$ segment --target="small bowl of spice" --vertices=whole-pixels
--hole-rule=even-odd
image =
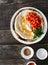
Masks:
[[[21,51],[21,55],[24,59],[28,59],[32,58],[34,54],[34,51],[31,47],[27,46],[25,47],[23,47]]]
[[[41,60],[45,60],[47,58],[48,54],[46,49],[42,48],[41,48],[37,50],[36,54],[37,58]]]
[[[33,61],[29,61],[26,65],[35,65],[37,64]]]

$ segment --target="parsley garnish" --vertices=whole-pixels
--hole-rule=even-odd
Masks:
[[[42,28],[40,28],[36,31],[38,32],[35,31],[37,30],[34,30],[32,31],[37,33],[35,34],[33,38],[34,39],[35,39],[41,35],[42,33],[43,35],[43,32]]]
[[[39,28],[36,34],[38,37],[42,34],[43,34],[42,28]]]
[[[35,33],[36,31],[36,30],[35,28],[34,30],[31,31]]]

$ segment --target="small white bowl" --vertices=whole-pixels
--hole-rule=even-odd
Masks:
[[[33,61],[29,61],[26,65],[28,65],[30,63],[34,63],[34,65],[38,65]]]
[[[37,50],[36,54],[37,58],[41,60],[45,60],[47,57],[47,50],[43,48],[41,48]]]
[[[21,56],[25,59],[29,59],[33,57],[34,53],[34,51],[31,47],[27,46],[25,47],[23,47],[21,51]],[[31,53],[29,54],[31,55],[25,55],[24,52],[25,49],[29,49]]]
[[[47,30],[47,20],[45,16],[41,11],[36,8],[32,7],[24,7],[19,9],[14,13],[14,14],[11,19],[10,25],[10,29],[12,34],[15,39],[24,44],[32,44],[36,43],[40,41],[45,37]],[[36,40],[31,42],[27,41],[25,41],[19,38],[15,32],[13,28],[14,20],[14,19],[19,12],[25,9],[30,9],[35,10],[40,13],[44,20],[44,31],[43,29],[44,34],[43,34]]]

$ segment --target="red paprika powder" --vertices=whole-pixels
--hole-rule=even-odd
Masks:
[[[27,65],[34,65],[34,63],[30,63]]]

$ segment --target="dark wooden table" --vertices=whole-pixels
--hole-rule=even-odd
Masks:
[[[0,65],[26,65],[26,63],[30,60],[26,60],[21,57],[20,52],[23,47],[27,45],[22,44],[16,40],[15,40],[10,31],[10,21],[12,16],[16,10],[22,7],[29,6],[35,7],[39,9],[46,15],[47,19],[48,19],[48,0],[0,0]],[[34,49],[35,53],[33,57],[34,58],[29,59],[34,61],[38,64],[36,65],[48,65],[48,57],[47,59],[43,61],[39,60],[36,56],[36,52],[38,48],[45,48],[48,52],[48,33],[47,33],[43,40],[36,44],[30,45],[28,46],[30,46]]]

